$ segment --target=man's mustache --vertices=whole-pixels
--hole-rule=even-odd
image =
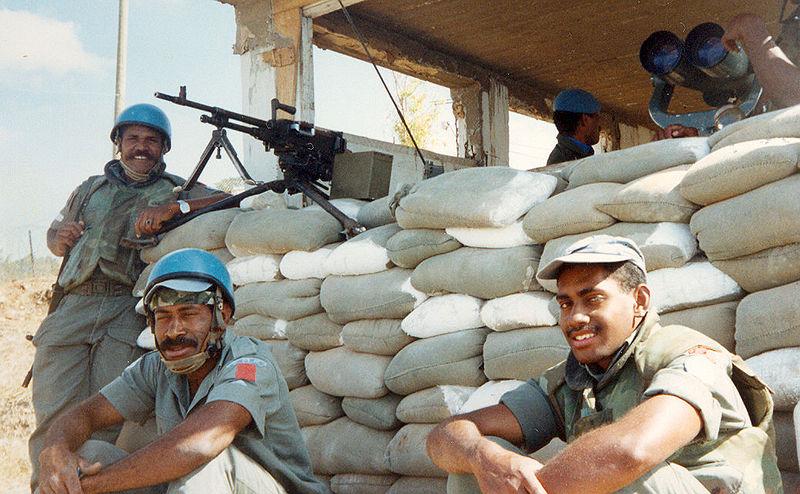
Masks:
[[[197,347],[198,343],[195,339],[185,336],[179,336],[176,338],[170,338],[163,340],[160,344],[161,348],[165,350],[169,350],[175,348],[185,347],[188,346]]]

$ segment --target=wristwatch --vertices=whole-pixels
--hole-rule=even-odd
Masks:
[[[183,214],[188,214],[191,210],[189,203],[183,200],[178,200],[177,202],[179,206],[180,212]]]

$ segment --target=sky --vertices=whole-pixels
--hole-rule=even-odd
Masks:
[[[116,0],[0,0],[0,218],[0,259],[16,259],[29,255],[29,231],[35,256],[49,255],[45,242],[46,228],[63,206],[72,190],[89,176],[102,173],[103,165],[113,157],[109,133],[113,124],[118,13]],[[127,77],[124,92],[125,105],[141,102],[153,103],[166,111],[173,128],[172,148],[165,158],[169,172],[186,177],[194,167],[214,128],[199,122],[200,112],[153,98],[154,91],[176,94],[180,84],[188,86],[188,98],[235,111],[242,109],[240,59],[231,49],[235,41],[234,7],[211,0],[129,0]],[[394,110],[371,65],[342,55],[314,48],[315,125],[392,142]],[[553,126],[511,113],[511,165],[524,169],[543,162],[556,140]],[[430,150],[455,155],[455,147],[450,97],[448,89],[427,84],[421,89],[438,116],[433,130],[436,136]],[[236,174],[231,164],[225,159],[211,162],[200,179],[210,184]],[[234,146],[242,156],[242,136],[228,132]],[[392,88],[394,79],[388,70],[383,71]]]

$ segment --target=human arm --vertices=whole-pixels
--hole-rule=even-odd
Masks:
[[[135,232],[137,236],[144,235],[152,235],[158,232],[166,222],[173,218],[181,213],[177,200],[169,203],[144,209],[137,217],[135,224]],[[185,200],[189,205],[191,210],[194,211],[210,205],[230,196],[228,194],[220,193],[211,196]]]
[[[104,468],[94,475],[85,476],[81,481],[84,494],[111,492],[155,485],[173,480],[184,476],[212,460],[231,444],[236,435],[250,423],[252,418],[245,408],[235,403],[226,401],[214,401],[197,408],[181,423],[155,441],[117,462]]]
[[[90,474],[98,469],[98,465],[88,465],[76,452],[81,446],[94,432],[122,422],[123,418],[104,396],[96,394],[90,398],[70,409],[56,419],[47,432],[43,449],[39,456],[40,468],[40,493],[45,494],[67,493],[72,494],[81,492],[77,471],[78,467]]]
[[[613,423],[586,433],[568,446],[563,452],[551,460],[537,473],[537,477],[549,494],[592,492],[614,492],[628,485],[665,460],[676,451],[697,437],[703,427],[700,415],[694,407],[680,398],[671,395],[659,394],[644,401],[619,420]]]
[[[490,440],[486,436],[500,437],[516,444],[523,442],[523,431],[514,414],[506,405],[500,404],[450,418],[441,423],[429,434],[426,445],[428,454],[436,465],[450,473],[474,473],[482,492],[505,493],[527,492],[534,493],[545,493],[535,475],[541,464],[535,460],[508,450]]]
[[[85,227],[83,221],[77,222],[69,222],[61,223],[57,229],[51,227],[47,232],[47,244],[49,249],[55,256],[60,257],[65,256],[83,234]]]
[[[756,76],[763,88],[767,98],[780,107],[785,107],[800,104],[800,70],[775,43],[762,18],[754,14],[747,13],[738,15],[727,23],[722,40],[726,48],[730,51],[738,50],[736,43],[739,42],[748,56]]]
[[[699,134],[699,130],[693,127],[688,127],[678,124],[670,124],[663,128],[656,131],[653,141],[668,139],[688,137],[697,137]]]

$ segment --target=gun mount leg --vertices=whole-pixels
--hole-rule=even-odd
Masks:
[[[345,234],[348,239],[366,231],[366,228],[351,218],[347,216],[341,211],[334,206],[311,184],[305,181],[300,180],[296,180],[291,183],[291,186],[295,187],[301,191],[314,202],[339,221],[344,228]]]

